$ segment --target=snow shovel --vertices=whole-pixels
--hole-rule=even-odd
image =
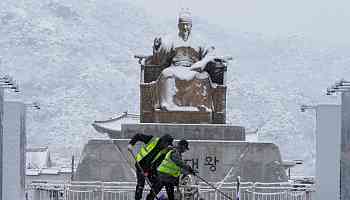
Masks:
[[[221,194],[225,197],[229,199],[229,200],[233,200],[233,198],[232,198],[220,190],[218,189],[213,185],[198,175],[196,174],[193,175],[195,176],[205,183],[213,189]]]
[[[238,176],[236,180],[237,180],[236,195],[236,200],[240,200],[240,176]]]
[[[135,178],[136,178],[136,172],[129,160],[123,153],[120,147],[116,144],[114,144],[114,148],[115,146],[116,148],[119,152],[122,158],[129,166]],[[113,140],[112,141],[113,143]]]

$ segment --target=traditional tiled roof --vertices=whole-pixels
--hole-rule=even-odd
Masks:
[[[121,114],[106,120],[96,121],[95,120],[93,124],[92,122],[92,126],[96,129],[95,130],[101,133],[113,134],[120,133],[121,131],[121,124],[130,123],[139,123],[140,121],[140,116],[137,114],[133,114],[126,112],[124,112]]]

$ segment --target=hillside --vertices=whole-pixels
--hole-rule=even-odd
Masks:
[[[119,0],[108,1],[54,0],[15,2],[8,0],[2,0],[0,4],[0,73],[13,75],[20,83],[22,92],[20,95],[6,94],[6,99],[20,99],[27,102],[39,101],[42,107],[40,111],[28,111],[27,134],[29,146],[41,146],[48,145],[56,158],[61,158],[56,163],[67,163],[72,152],[78,155],[89,138],[106,137],[95,132],[90,124],[97,119],[105,119],[123,111],[138,112],[139,106],[139,67],[133,55],[137,53],[151,53],[153,37],[168,34],[176,34],[176,21],[165,21],[149,16],[140,8]],[[259,129],[260,140],[276,142],[280,147],[284,159],[303,159],[309,161],[298,171],[309,175],[313,174],[315,152],[314,135],[314,112],[300,113],[299,104],[314,104],[322,102],[337,102],[337,97],[325,97],[325,89],[336,80],[350,75],[348,47],[332,47],[314,43],[298,35],[288,37],[272,38],[259,34],[236,31],[226,31],[225,27],[214,25],[195,17],[192,33],[196,44],[215,45],[218,55],[231,55],[236,59],[229,65],[228,80],[228,119],[230,123],[245,126],[250,130]]]

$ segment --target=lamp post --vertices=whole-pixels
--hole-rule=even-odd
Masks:
[[[40,104],[37,102],[34,102],[30,103],[25,103],[25,106],[31,108],[35,108],[33,109],[40,110],[41,109]]]
[[[2,200],[2,195],[3,175],[3,162],[2,164],[3,156],[3,116],[4,106],[3,108],[4,102],[4,90],[6,89],[10,89],[16,91],[14,92],[19,92],[19,89],[18,84],[13,81],[13,78],[7,75],[3,77],[0,77],[0,153],[1,157],[0,164],[0,200]]]
[[[350,81],[342,79],[327,89],[327,95],[331,95],[339,93],[341,94],[341,136],[340,149],[341,153],[340,160],[340,199],[345,200],[350,199]]]

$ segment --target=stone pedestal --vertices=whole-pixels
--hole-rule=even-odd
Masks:
[[[185,161],[194,168],[199,171],[199,175],[205,178],[206,180],[215,182],[220,181],[226,177],[226,182],[235,181],[237,176],[241,176],[242,181],[261,182],[282,182],[287,181],[287,176],[283,167],[279,150],[277,146],[271,143],[252,143],[239,141],[197,140],[189,140],[190,151],[183,154]],[[114,143],[110,140],[90,140],[85,147],[75,176],[77,181],[135,181],[134,170],[134,163],[132,158],[127,151],[127,146],[129,139],[115,139]],[[135,148],[135,153],[138,151]]]
[[[135,181],[134,162],[132,158],[127,151],[127,144],[133,136],[138,133],[156,136],[161,136],[165,134],[170,134],[177,140],[185,139],[189,141],[190,145],[190,151],[183,154],[184,159],[195,169],[199,171],[200,175],[209,181],[220,181],[225,178],[225,181],[235,181],[237,176],[241,176],[242,181],[261,182],[280,182],[287,181],[287,176],[283,167],[280,152],[277,146],[271,143],[253,143],[245,141],[245,131],[244,127],[221,124],[175,124],[153,123],[122,123],[120,132],[110,128],[103,130],[108,130],[109,136],[113,137],[114,145],[112,140],[90,140],[84,149],[82,157],[76,175],[76,179],[80,181]],[[135,155],[140,148],[135,147]]]

